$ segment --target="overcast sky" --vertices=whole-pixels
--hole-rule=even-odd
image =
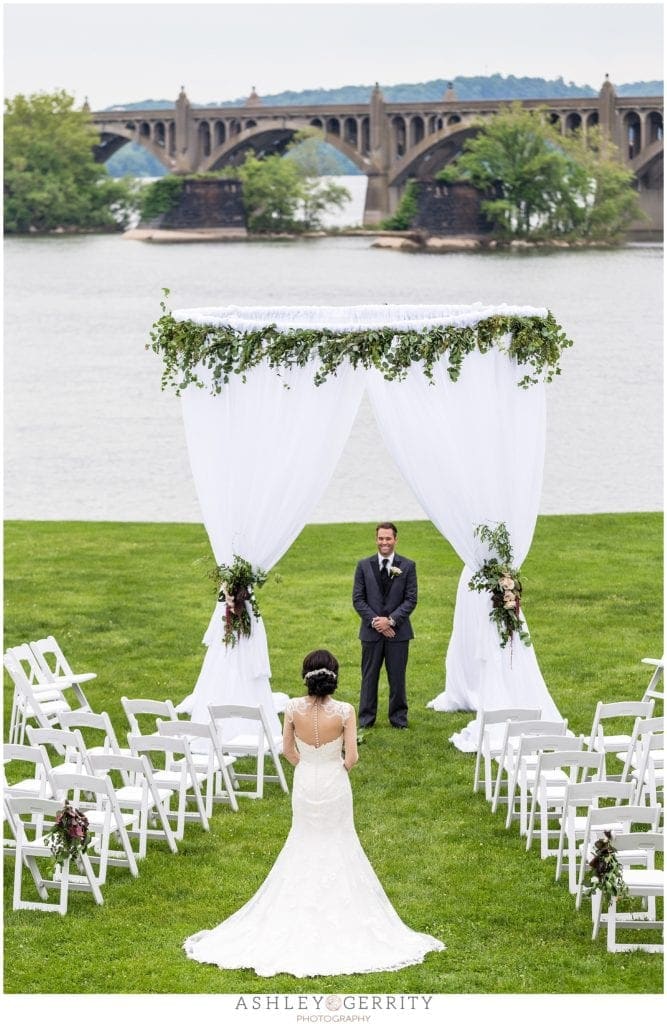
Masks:
[[[93,109],[143,99],[175,99],[182,83],[194,104],[245,97],[253,85],[262,93],[357,84],[416,82],[462,75],[511,74],[563,79],[599,88],[607,71],[613,83],[662,78],[662,3],[347,3],[160,3],[4,3],[5,96],[64,88],[82,101],[87,96]]]

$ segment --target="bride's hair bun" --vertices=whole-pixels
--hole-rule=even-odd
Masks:
[[[302,670],[302,676],[307,687],[309,695],[319,697],[326,696],[334,692],[337,686],[339,666],[337,659],[327,650],[317,650],[308,654],[304,660]]]

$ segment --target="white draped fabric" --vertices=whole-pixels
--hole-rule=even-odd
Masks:
[[[348,365],[318,388],[313,385],[316,363],[278,373],[263,363],[249,372],[245,382],[234,375],[219,395],[211,395],[207,388],[188,387],[181,397],[189,457],[201,510],[217,564],[231,564],[235,553],[264,570],[271,569],[293,542],[319,501],[340,456],[358,408],[364,383]],[[209,721],[208,704],[260,704],[264,707],[276,737],[281,731],[269,684],[270,670],[266,633],[262,619],[252,619],[252,634],[231,647],[222,642],[224,605],[217,603],[203,642],[209,645],[195,689],[178,707],[191,715],[193,721]],[[289,610],[285,609],[284,628],[289,630]]]
[[[384,440],[424,510],[457,551],[465,566],[459,583],[452,635],[446,659],[447,689],[428,705],[438,710],[476,710],[514,705],[540,706],[545,716],[560,717],[542,678],[534,652],[516,640],[503,650],[489,617],[490,597],[469,591],[466,583],[490,552],[472,533],[478,523],[507,523],[518,568],[529,550],[538,509],[545,440],[545,397],[542,383],[524,390],[517,385],[527,371],[497,347],[486,353],[473,352],[465,356],[459,380],[451,382],[443,359],[435,368],[431,385],[418,364],[411,366],[405,380],[388,382],[378,372],[344,365],[319,388],[312,383],[317,364],[277,371],[262,363],[248,372],[246,382],[234,375],[217,396],[206,388],[187,387],[182,400],[188,450],[204,521],[218,563],[230,563],[235,553],[268,571],[294,541],[323,493],[344,446],[366,384]],[[382,327],[417,330],[434,325],[470,326],[491,315],[547,316],[544,308],[469,306],[410,306],[227,308],[180,310],[173,317],[249,331],[274,323],[281,329],[302,328],[349,330]],[[263,703],[277,734],[279,726],[271,698],[268,652],[263,622],[253,620],[252,636],[231,649],[222,642],[222,605],[216,607],[205,638],[209,648],[194,692],[179,706],[197,720],[208,720],[208,703]],[[475,722],[451,739],[462,751],[476,748]]]
[[[465,565],[458,586],[452,634],[446,658],[446,690],[428,704],[436,710],[475,710],[517,706],[541,706],[544,716],[560,717],[539,670],[534,650],[515,639],[501,650],[497,630],[489,617],[490,595],[468,590],[468,581],[491,552],[474,534],[476,524],[506,522],[513,546],[515,567],[519,568],[530,547],[538,509],[541,486],[546,424],[544,386],[517,387],[526,370],[496,348],[485,354],[474,352],[465,357],[459,380],[452,383],[442,362],[436,367],[432,386],[418,365],[411,366],[406,381],[388,382],[375,370],[369,376],[369,393],[382,435],[401,472],[432,521],[452,545]],[[461,750],[476,750],[477,729],[475,721],[450,739]]]

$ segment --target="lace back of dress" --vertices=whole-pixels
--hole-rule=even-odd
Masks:
[[[286,712],[289,718],[294,724],[297,737],[312,746],[318,748],[341,735],[349,714],[350,706],[342,702],[329,698],[323,701],[312,699],[308,697],[300,697],[291,701]]]

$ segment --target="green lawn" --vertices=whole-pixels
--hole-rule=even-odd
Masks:
[[[11,911],[11,871],[5,877],[5,991],[10,992],[155,993],[370,992],[441,993],[656,993],[662,991],[662,958],[644,954],[607,955],[603,938],[591,943],[589,907],[577,913],[565,882],[554,882],[554,861],[541,861],[535,848],[526,854],[516,825],[507,833],[501,813],[492,816],[482,794],[472,795],[473,756],[456,751],[447,739],[473,716],[431,712],[425,703],[444,688],[444,664],[460,562],[430,522],[402,524],[399,549],[418,562],[420,590],[408,675],[411,729],[392,731],[386,720],[386,683],[381,692],[382,715],[360,749],[360,763],[352,774],[357,827],[364,847],[396,909],[409,926],[441,937],[448,949],[398,973],[298,980],[286,975],[261,980],[250,971],[223,971],[188,961],[180,949],[184,937],[225,918],[249,898],[267,873],[290,827],[290,800],[271,784],[262,802],[244,801],[237,815],[218,805],[208,835],[191,823],[175,857],[154,842],[136,880],[113,869],[99,909],[87,894],[72,895],[68,917]],[[5,647],[54,633],[77,670],[99,673],[86,690],[96,711],[107,709],[120,736],[127,731],[120,696],[182,699],[194,686],[204,650],[200,641],[211,613],[212,597],[205,574],[209,548],[203,527],[195,525],[10,522],[5,533]],[[640,658],[662,654],[662,516],[655,514],[541,517],[523,573],[526,612],[539,662],[554,699],[576,732],[588,730],[597,700],[640,698],[649,675]],[[274,689],[301,694],[300,663],[308,649],[328,646],[342,662],[339,697],[357,703],[359,676],[358,621],[350,602],[354,564],[374,549],[372,525],[308,526],[277,568],[283,582],[269,581],[259,595],[270,643]],[[12,687],[5,675],[5,731]]]

